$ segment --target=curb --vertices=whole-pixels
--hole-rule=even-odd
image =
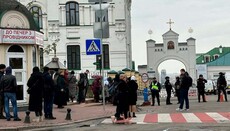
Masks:
[[[30,126],[22,126],[14,127],[0,128],[0,130],[14,130],[19,131],[24,130],[22,131],[27,130],[31,130],[29,131],[34,130],[32,131],[41,130],[45,130],[45,129],[53,127],[58,126],[58,127],[68,125],[80,123],[93,120],[102,119],[110,117],[112,115],[109,115],[105,116],[101,116],[87,119],[75,121],[73,121],[66,123],[57,123],[41,126],[43,127],[39,126],[32,126],[34,125]],[[38,129],[33,129],[33,128],[37,128]]]

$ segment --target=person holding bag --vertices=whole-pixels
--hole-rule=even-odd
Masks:
[[[33,72],[30,77],[27,83],[27,86],[30,88],[26,91],[30,94],[29,101],[29,109],[30,111],[34,111],[35,113],[36,118],[32,120],[36,122],[41,122],[43,119],[42,114],[43,116],[42,111],[42,100],[43,96],[44,84],[43,74],[41,73],[39,68],[38,67],[34,67],[33,70]]]

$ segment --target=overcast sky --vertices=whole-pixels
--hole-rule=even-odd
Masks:
[[[153,32],[151,38],[157,42],[155,43],[163,43],[162,35],[169,30],[169,25],[165,23],[171,18],[174,23],[171,29],[179,34],[179,42],[186,42],[186,39],[192,36],[196,39],[196,53],[202,53],[206,52],[215,47],[224,46],[230,46],[230,0],[167,0],[132,0],[132,35],[133,59],[137,65],[147,64],[146,44],[146,40],[150,39],[150,35],[147,33],[150,28]],[[188,29],[191,27],[194,30],[192,34],[188,33]]]

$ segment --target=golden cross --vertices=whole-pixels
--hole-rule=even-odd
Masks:
[[[171,19],[168,20],[170,21],[166,23],[170,25],[170,31],[171,29],[171,25],[175,23],[171,21]]]

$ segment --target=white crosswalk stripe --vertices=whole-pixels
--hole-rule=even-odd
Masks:
[[[201,123],[201,121],[197,116],[192,113],[184,113],[182,114],[188,123]]]
[[[170,114],[158,114],[158,122],[161,123],[171,123],[172,121],[171,116],[170,118]]]
[[[212,112],[214,113],[205,113],[208,115],[213,118],[213,119],[217,121],[217,123],[230,123],[230,120],[224,117],[218,113],[216,113]]]

